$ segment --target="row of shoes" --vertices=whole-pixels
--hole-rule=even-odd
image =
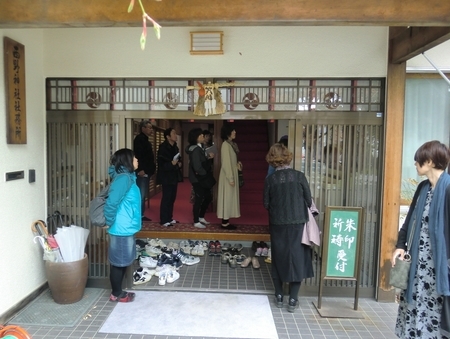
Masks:
[[[260,267],[259,259],[256,257],[247,257],[243,254],[233,255],[228,252],[226,252],[222,254],[221,259],[221,263],[224,264],[229,264],[230,268],[235,268],[238,266],[245,268],[249,266],[250,266],[250,263],[254,269],[259,269]]]
[[[151,269],[143,267],[139,267],[138,269],[133,272],[133,282],[135,285],[142,284],[149,282],[153,276],[158,277],[158,285],[165,285],[167,281],[167,283],[172,283],[180,278],[180,274],[174,267],[170,266],[165,266],[158,269],[158,267],[155,269]]]
[[[251,249],[255,252],[255,256],[262,256],[267,257],[269,254],[269,248],[268,244],[263,241],[257,242],[258,241],[253,241]]]

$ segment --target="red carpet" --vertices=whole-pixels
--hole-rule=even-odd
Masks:
[[[268,163],[264,160],[268,149],[267,121],[248,121],[244,120],[234,122],[237,133],[236,141],[240,149],[239,158],[244,167],[244,185],[240,190],[240,200],[241,218],[230,219],[230,223],[237,226],[237,230],[225,230],[220,227],[221,221],[212,210],[206,213],[205,219],[213,224],[204,229],[193,228],[193,220],[192,205],[190,201],[191,185],[188,179],[178,185],[177,198],[174,207],[173,218],[180,222],[172,227],[164,227],[160,225],[159,211],[160,207],[161,192],[150,199],[150,207],[145,211],[145,215],[150,218],[153,222],[145,222],[142,229],[143,232],[177,232],[181,234],[186,232],[203,233],[224,233],[237,234],[243,237],[247,234],[252,235],[268,235],[268,213],[263,204],[263,198],[264,180],[267,173]]]

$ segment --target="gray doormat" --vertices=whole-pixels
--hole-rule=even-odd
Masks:
[[[82,299],[76,303],[61,305],[63,304],[57,304],[52,298],[50,290],[46,290],[10,320],[8,324],[13,325],[26,325],[73,327],[80,321],[82,317],[86,315],[105,290],[98,288],[86,288]]]

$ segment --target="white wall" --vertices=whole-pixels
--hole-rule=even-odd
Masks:
[[[25,45],[26,58],[27,121],[28,139],[27,145],[6,145],[4,67],[0,66],[0,111],[3,117],[0,121],[0,153],[2,157],[0,164],[0,210],[2,218],[0,225],[0,258],[2,262],[0,282],[0,316],[31,293],[46,281],[40,247],[33,243],[30,227],[33,221],[46,218],[46,170],[45,77],[194,77],[199,78],[224,77],[228,78],[251,77],[385,77],[387,66],[388,29],[384,27],[223,27],[224,35],[224,56],[193,56],[189,55],[190,43],[190,31],[211,29],[205,28],[163,28],[161,40],[157,42],[150,27],[146,51],[141,51],[139,44],[141,28],[100,28],[20,29],[0,30],[0,35],[9,37]],[[4,182],[5,172],[35,169],[37,182],[28,184],[28,176],[23,180]],[[0,65],[3,65],[3,54],[0,55]]]
[[[445,42],[428,51],[425,52],[426,56],[442,71],[450,71],[450,40]],[[422,71],[429,72],[436,72],[435,68],[433,67],[423,55],[419,55],[407,61],[407,72],[418,72]]]
[[[388,42],[387,44],[388,29],[383,27],[233,27],[213,28],[224,32],[223,55],[203,56],[190,56],[190,31],[207,30],[213,29],[188,27],[178,28],[162,28],[161,40],[157,40],[151,28],[148,31],[146,51],[141,51],[139,43],[141,28],[104,28],[48,29],[44,31],[45,75],[49,77],[75,76],[82,77],[224,77],[234,78],[243,77],[386,77]]]
[[[6,36],[25,45],[26,93],[27,127],[27,145],[11,145],[6,143],[6,122],[4,68],[3,53],[0,54],[0,150],[1,157],[0,166],[0,237],[1,241],[0,252],[1,267],[0,282],[0,315],[23,299],[46,281],[40,246],[33,243],[33,236],[30,228],[33,221],[46,218],[46,182],[45,91],[43,69],[43,30],[0,30],[0,37]],[[5,182],[5,172],[25,170],[25,179]],[[28,183],[28,169],[36,169],[36,183]]]

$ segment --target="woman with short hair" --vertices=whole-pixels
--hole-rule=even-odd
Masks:
[[[303,227],[308,220],[308,209],[312,203],[310,188],[304,173],[293,169],[289,165],[292,159],[292,154],[283,144],[277,143],[270,148],[265,160],[275,168],[275,172],[265,179],[264,194],[264,206],[269,212],[269,229],[271,241],[272,277],[275,290],[275,301],[278,308],[283,308],[283,282],[288,282],[290,286],[290,292],[288,304],[288,311],[293,313],[299,304],[298,295],[302,280],[314,276],[312,262],[312,250],[310,246],[302,244]]]
[[[427,179],[419,184],[415,193],[405,221],[398,234],[398,240],[391,260],[394,267],[396,260],[404,260],[407,240],[414,229],[411,242],[408,246],[411,262],[407,288],[401,291],[395,333],[400,338],[450,338],[449,333],[443,334],[440,327],[444,296],[450,296],[449,273],[447,260],[450,252],[450,238],[449,234],[450,212],[450,175],[446,172],[450,159],[450,152],[448,147],[437,140],[424,143],[416,152],[414,158],[416,169],[419,176],[426,176]]]
[[[202,146],[204,139],[202,128],[194,128],[189,132],[188,137],[189,144],[184,151],[189,155],[189,179],[193,187],[194,193],[193,215],[194,221],[194,227],[199,228],[207,228],[205,227],[211,223],[204,218],[207,209],[213,198],[211,191],[216,182],[214,178],[211,166],[211,163],[206,156]]]

